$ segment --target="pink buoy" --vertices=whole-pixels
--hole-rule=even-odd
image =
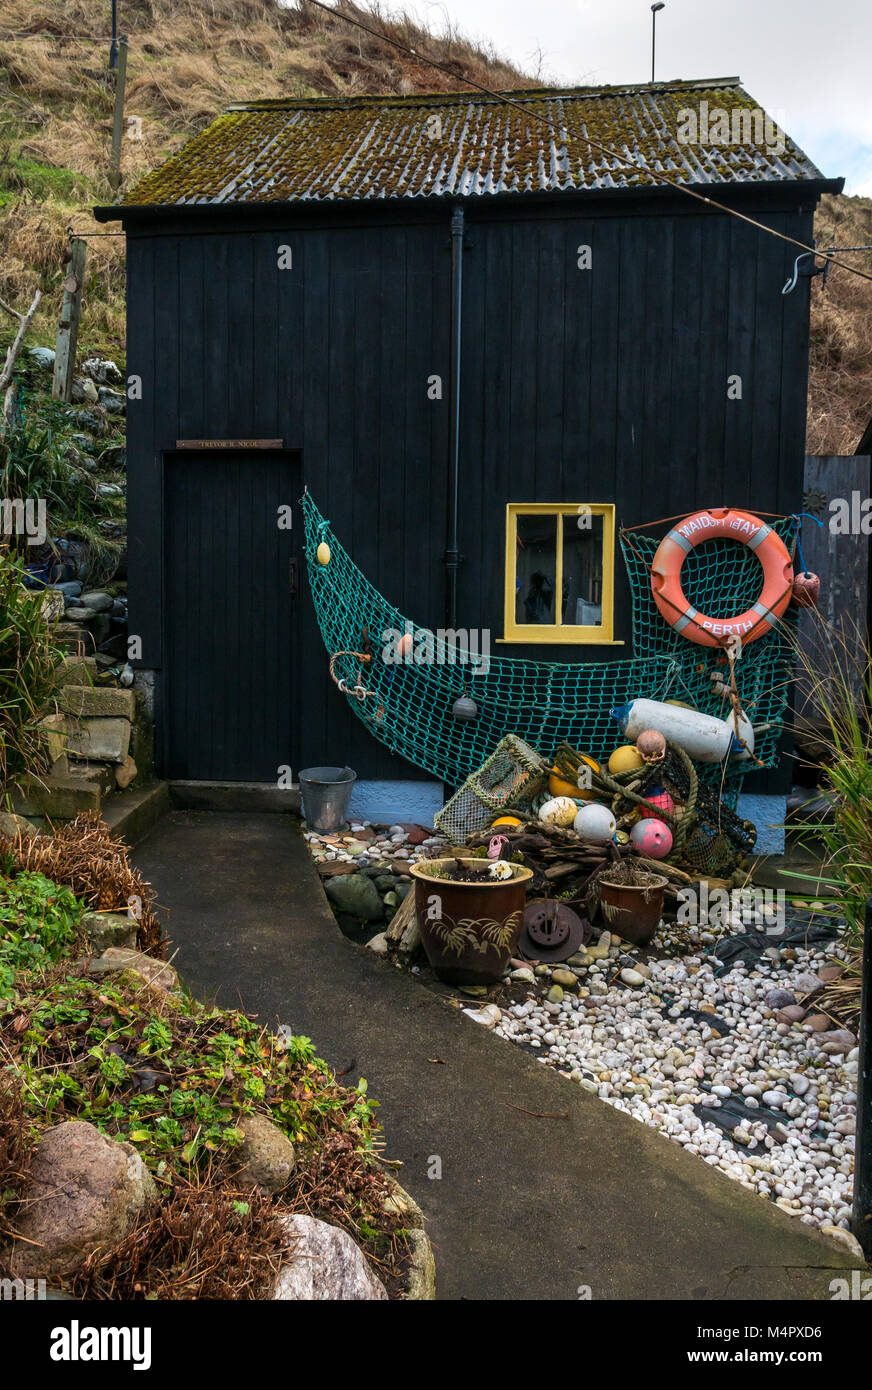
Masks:
[[[819,575],[809,572],[799,572],[794,579],[792,589],[792,598],[797,606],[805,608],[816,606],[819,598],[821,582]]]
[[[670,853],[673,843],[672,833],[667,825],[661,819],[645,818],[632,827],[630,834],[631,840],[636,849],[646,857],[654,859],[663,859]]]
[[[646,800],[670,816],[674,815],[675,808],[673,799],[670,794],[661,787],[646,796]],[[659,819],[656,812],[645,807],[639,807],[639,819],[650,818]]]
[[[657,730],[649,729],[640,733],[636,740],[636,748],[646,763],[653,765],[663,760],[667,750],[666,738]]]

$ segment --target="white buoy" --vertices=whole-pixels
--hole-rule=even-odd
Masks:
[[[539,809],[538,818],[543,824],[564,827],[568,827],[572,824],[577,812],[576,802],[569,797],[559,796],[548,800]]]
[[[612,839],[616,830],[616,820],[610,808],[599,803],[589,803],[581,808],[575,817],[573,825],[576,832],[583,841],[592,844],[608,844]]]
[[[610,711],[627,739],[634,739],[648,729],[658,730],[668,740],[682,748],[691,757],[701,762],[718,763],[731,756],[741,760],[749,758],[754,750],[754,734],[750,721],[743,714],[735,723],[732,715],[723,719],[680,706],[646,699],[637,699]]]

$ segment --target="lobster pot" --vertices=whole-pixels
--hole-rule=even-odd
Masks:
[[[495,814],[528,805],[546,783],[549,768],[543,758],[531,747],[515,735],[506,735],[481,767],[471,774],[435,817],[434,825],[454,843],[462,843],[469,834],[485,829]]]

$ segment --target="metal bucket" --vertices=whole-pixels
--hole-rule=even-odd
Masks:
[[[330,833],[339,830],[346,822],[348,805],[357,775],[350,767],[320,766],[300,770],[299,783],[304,817],[309,829],[321,833]]]

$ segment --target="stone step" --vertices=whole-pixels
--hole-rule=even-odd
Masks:
[[[93,637],[87,628],[71,623],[57,623],[54,628],[53,635],[56,645],[63,651],[70,655],[75,655],[91,653],[96,649]]]
[[[120,717],[78,717],[68,714],[51,714],[39,722],[47,742],[52,763],[65,755],[68,761],[74,758],[123,764],[129,751],[131,731],[130,720]]]
[[[23,816],[45,816],[51,819],[72,819],[81,812],[91,810],[100,811],[105,788],[103,781],[104,774],[73,775],[67,772],[49,774],[40,779],[33,774],[24,778],[11,789],[12,811]]]
[[[103,813],[106,824],[113,834],[122,836],[128,844],[133,845],[150,831],[161,817],[169,812],[171,808],[168,782],[156,781],[140,787],[135,787],[112,796],[106,804]]]
[[[64,659],[64,667],[61,676],[61,686],[72,685],[86,687],[92,687],[96,681],[97,671],[95,658],[75,655],[66,655]]]
[[[118,717],[133,722],[136,710],[136,698],[133,690],[110,687],[100,687],[92,688],[69,684],[62,689],[60,701],[61,709],[67,713],[79,717],[91,716],[107,718]]]

